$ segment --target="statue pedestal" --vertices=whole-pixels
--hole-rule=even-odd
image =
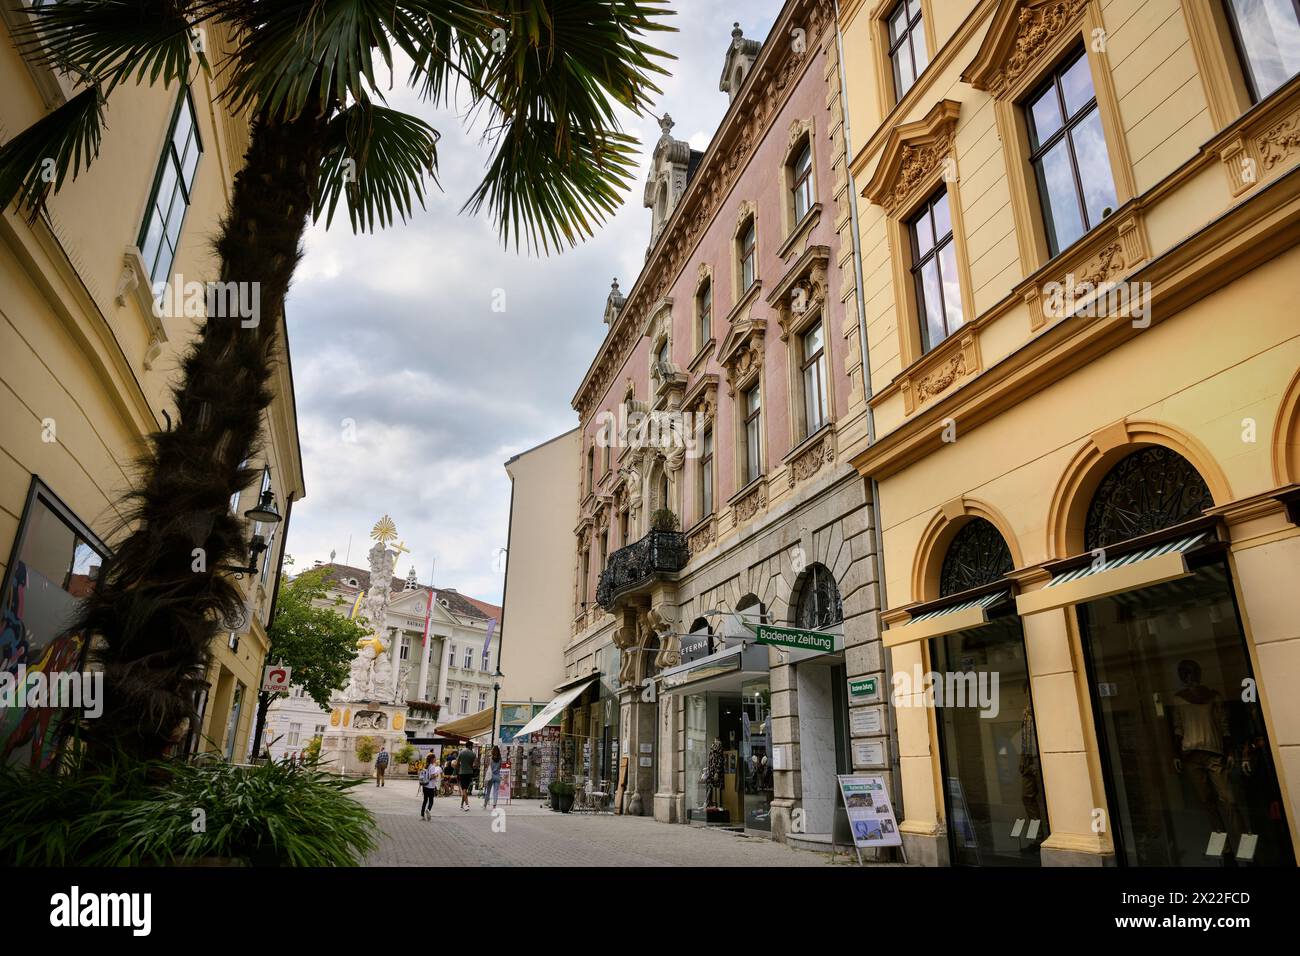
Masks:
[[[359,739],[370,736],[375,742],[375,753],[385,746],[390,754],[390,772],[396,767],[395,752],[407,743],[406,733],[407,707],[405,703],[400,704],[359,701],[334,701],[322,744],[321,759],[324,768],[346,776],[368,776],[374,773],[374,758],[364,762],[357,757],[356,750]]]

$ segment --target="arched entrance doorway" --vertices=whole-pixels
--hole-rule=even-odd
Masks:
[[[1224,546],[1218,542],[1213,520],[1202,515],[1214,502],[1205,481],[1189,461],[1168,448],[1149,446],[1133,451],[1111,467],[1097,485],[1087,508],[1083,543],[1102,568],[1129,559],[1133,568],[1151,555],[1182,553],[1186,573],[1078,603],[1077,613],[1118,862],[1125,865],[1205,866],[1290,865],[1293,856],[1275,769]]]
[[[1007,577],[1015,566],[1009,546],[997,528],[985,518],[972,517],[961,526],[946,547],[939,574],[940,598],[961,607],[975,603],[985,608],[986,623],[932,637],[929,641],[930,674],[922,680],[932,681],[950,856],[953,865],[994,866],[1035,866],[1041,864],[1041,846],[1049,830],[1023,629],[1011,603]]]

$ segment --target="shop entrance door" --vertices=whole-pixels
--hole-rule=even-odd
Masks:
[[[1276,773],[1227,565],[1217,558],[1182,579],[1093,601],[1078,610],[1118,861],[1139,866],[1294,865],[1294,857]]]

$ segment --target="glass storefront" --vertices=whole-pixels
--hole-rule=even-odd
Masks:
[[[740,761],[742,773],[744,820],[746,828],[771,832],[770,809],[773,793],[773,779],[771,763],[771,695],[768,680],[753,680],[742,685],[741,698],[742,734],[740,742]]]
[[[1294,860],[1278,784],[1227,566],[1218,558],[1183,579],[1089,602],[1078,608],[1118,857],[1129,865],[1208,866],[1241,865],[1292,865]]]
[[[930,640],[931,667],[936,679],[935,700],[952,863],[960,865],[997,866],[1035,866],[1040,864],[1040,846],[1049,831],[1022,629],[1019,617],[1010,613],[983,626]]]

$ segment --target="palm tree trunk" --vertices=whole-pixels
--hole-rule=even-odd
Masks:
[[[182,379],[173,392],[178,414],[174,428],[151,435],[138,486],[130,493],[132,529],[104,564],[96,590],[83,606],[77,629],[92,640],[92,657],[105,668],[105,700],[102,716],[84,729],[92,748],[119,746],[138,757],[160,757],[194,713],[195,691],[202,685],[216,635],[238,626],[246,612],[241,588],[217,566],[247,564],[247,522],[230,511],[229,498],[253,482],[262,469],[240,467],[260,451],[262,414],[273,397],[268,386],[278,328],[320,175],[324,118],[307,114],[293,121],[255,120],[244,169],[235,176],[230,207],[216,240],[222,282],[245,283],[245,295],[257,295],[261,320],[254,326],[237,316],[208,315],[181,365]]]

